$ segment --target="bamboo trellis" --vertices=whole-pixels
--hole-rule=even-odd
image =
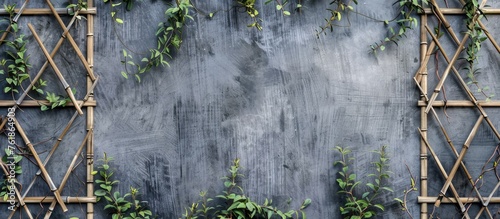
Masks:
[[[32,75],[31,82],[15,100],[10,99],[0,100],[0,107],[12,109],[32,107],[40,107],[40,104],[48,104],[48,100],[25,99],[31,89],[50,65],[71,101],[65,106],[76,110],[58,136],[44,160],[42,160],[39,153],[29,138],[37,133],[29,133],[23,129],[31,124],[23,124],[15,117],[23,112],[17,110],[15,115],[1,117],[0,130],[6,130],[6,124],[12,122],[16,135],[20,136],[30,153],[30,157],[34,159],[38,171],[33,177],[29,185],[21,185],[17,183],[15,188],[15,202],[14,211],[8,210],[9,200],[0,199],[0,206],[4,206],[0,211],[1,218],[17,218],[22,217],[33,218],[42,215],[46,218],[51,218],[52,213],[57,210],[56,205],[69,216],[75,216],[68,211],[68,205],[74,205],[85,206],[85,217],[89,219],[94,218],[94,205],[97,199],[94,195],[93,162],[94,156],[93,152],[94,108],[96,104],[93,91],[99,78],[94,73],[93,67],[94,35],[94,18],[96,11],[93,0],[87,1],[87,8],[79,10],[64,8],[55,8],[50,0],[45,0],[44,8],[30,8],[29,0],[25,0],[23,5],[15,10],[16,14],[13,20],[17,22],[20,18],[29,21],[35,16],[53,16],[60,26],[55,32],[61,35],[55,46],[51,45],[44,45],[44,39],[36,33],[36,25],[28,24],[29,32],[35,40],[34,44],[43,52],[44,63],[36,75]],[[69,84],[65,78],[65,72],[61,72],[56,61],[53,59],[64,42],[68,42],[82,64],[84,71],[80,71],[86,82],[82,89],[87,91],[83,99],[77,100],[74,96]],[[85,137],[75,150],[70,164],[64,167],[65,171],[55,173],[48,171],[45,167],[50,162],[58,162],[53,156],[66,135],[71,133],[70,129],[78,116],[85,116]],[[82,190],[86,191],[84,196],[77,196],[63,195],[63,190],[77,165],[84,165],[86,174]],[[84,55],[77,43],[69,32],[78,16],[86,16],[86,39],[79,43],[86,43],[86,55]],[[45,189],[52,195],[44,196],[30,196],[30,191],[34,189],[35,181],[44,180],[47,186],[38,189]],[[9,174],[8,163],[1,161],[0,166],[6,178]],[[7,29],[0,37],[0,45],[8,36],[11,25]],[[61,15],[72,16],[68,24],[64,24]],[[56,183],[53,179],[54,175],[63,176],[61,181]],[[0,16],[8,16],[7,10],[1,9]],[[41,212],[39,207],[43,204],[49,206]],[[32,206],[38,206],[36,210],[32,210]],[[48,48],[52,48],[50,54]],[[81,212],[81,206],[77,210]]]
[[[453,27],[448,20],[453,16],[460,16],[464,17],[465,13],[462,8],[444,8],[434,0],[430,0],[427,5],[423,5],[425,11],[421,14],[420,33],[420,66],[415,75],[414,80],[421,94],[417,104],[421,109],[421,124],[418,130],[421,138],[420,145],[420,195],[417,200],[421,207],[420,218],[434,218],[433,212],[443,204],[454,204],[458,210],[457,214],[464,218],[493,218],[498,209],[492,210],[492,205],[500,203],[500,197],[494,196],[499,192],[500,180],[497,175],[496,182],[487,182],[495,187],[486,194],[480,192],[478,181],[479,176],[471,173],[471,165],[467,165],[464,159],[469,149],[473,147],[472,143],[481,126],[487,127],[494,137],[493,141],[498,143],[500,139],[499,129],[494,124],[486,112],[485,108],[491,108],[500,107],[500,100],[479,100],[472,90],[459,73],[457,61],[464,56],[466,46],[470,41],[468,32],[463,33],[459,32],[461,27]],[[456,107],[460,109],[469,108],[475,108],[471,118],[477,118],[473,124],[472,129],[467,131],[467,135],[460,151],[456,149],[453,139],[443,124],[443,116],[436,111]],[[487,27],[480,19],[481,12],[490,18],[496,15],[500,15],[500,9],[489,8],[485,7],[487,0],[480,1],[479,9],[472,19],[476,21],[488,39],[484,44],[488,43],[494,47],[498,56],[500,48],[496,40],[500,39],[490,34]],[[445,100],[437,100],[438,95],[443,95],[445,82],[450,83],[454,86],[459,87],[468,100]],[[439,73],[440,77],[428,73],[430,57],[435,53],[439,53],[441,60],[445,61],[446,68]],[[430,180],[428,170],[436,167],[443,183],[437,185],[440,189],[438,194],[430,194],[428,185],[439,180]],[[443,155],[436,152],[439,147],[450,148],[453,166],[447,171],[442,159]],[[467,183],[468,189],[465,193],[454,182],[458,176],[460,172]],[[438,25],[443,26],[445,32],[443,37],[439,38],[433,30]],[[442,38],[446,38],[450,44],[455,44],[451,54],[448,47],[444,47]],[[440,141],[431,142],[429,135],[436,131],[436,136],[440,136]],[[441,218],[455,218],[450,212]],[[430,121],[436,124],[437,129],[429,126]],[[458,5],[463,5],[464,1],[457,1]],[[476,210],[472,211],[470,206],[475,206]],[[486,164],[491,161],[489,159],[485,159]],[[428,94],[430,87],[433,94]],[[443,6],[449,2],[441,2]],[[486,153],[485,158],[489,157]]]

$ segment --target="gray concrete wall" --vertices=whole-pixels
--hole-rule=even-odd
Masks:
[[[370,152],[387,144],[390,157],[391,185],[395,192],[380,198],[387,210],[379,215],[384,218],[404,218],[399,205],[393,198],[402,196],[404,190],[409,184],[408,165],[415,176],[419,175],[419,137],[416,132],[420,122],[420,110],[416,105],[418,93],[412,78],[419,65],[419,30],[410,31],[398,46],[388,45],[386,51],[375,56],[369,53],[369,45],[384,38],[387,31],[382,23],[368,19],[360,14],[383,20],[394,18],[396,14],[391,1],[362,1],[348,17],[350,27],[340,27],[317,38],[315,31],[329,14],[323,8],[329,1],[303,1],[304,11],[285,18],[271,6],[258,3],[263,27],[262,32],[245,27],[252,21],[245,14],[233,8],[233,1],[195,1],[197,8],[204,13],[219,11],[212,19],[197,13],[186,26],[184,42],[180,50],[176,51],[169,68],[158,68],[145,75],[140,83],[122,78],[120,74],[122,41],[133,50],[141,53],[156,43],[153,35],[166,7],[163,1],[145,1],[137,3],[133,11],[117,14],[126,21],[122,26],[110,22],[109,6],[97,1],[98,13],[95,24],[95,71],[101,78],[94,95],[98,103],[95,119],[95,154],[100,159],[105,151],[115,159],[114,165],[123,193],[131,185],[139,188],[152,209],[161,218],[178,218],[189,204],[197,199],[199,191],[206,190],[210,196],[220,193],[223,188],[221,177],[225,176],[233,158],[240,158],[244,177],[240,183],[249,196],[261,202],[266,198],[285,208],[287,200],[291,199],[291,207],[299,206],[303,199],[310,198],[313,202],[306,211],[309,218],[340,218],[339,205],[342,197],[337,194],[336,171],[333,162],[341,158],[333,149],[337,145],[351,148],[357,160],[353,165],[360,178],[371,171],[374,155]],[[44,114],[41,123],[28,129],[51,133],[63,126],[52,121],[70,116],[72,111],[60,110],[58,114]],[[410,197],[408,205],[414,217],[418,217],[419,207],[414,192]],[[484,58],[493,72],[498,72],[498,58],[490,54]],[[41,116],[40,112],[33,110],[21,115],[27,121]],[[96,208],[95,218],[109,218],[100,204]],[[59,219],[83,213],[77,206],[74,214],[68,215],[56,210]],[[459,133],[465,125],[449,123],[450,129]],[[456,113],[451,118],[468,120],[465,114]],[[46,38],[54,40],[58,38],[41,29]],[[81,141],[83,130],[76,132],[75,142]],[[74,33],[83,39],[85,31],[77,29]],[[453,166],[452,155],[448,155],[447,168]],[[53,18],[47,17],[47,25],[55,25]],[[75,189],[80,183],[75,179],[70,185]],[[495,73],[486,73],[488,78],[494,81]],[[438,171],[430,174],[440,181]],[[432,184],[437,192],[442,184]],[[60,152],[71,154],[71,148]],[[473,160],[480,156],[471,155]],[[83,128],[85,120],[79,123]],[[489,25],[499,25],[490,21]],[[48,168],[60,168],[55,165]]]

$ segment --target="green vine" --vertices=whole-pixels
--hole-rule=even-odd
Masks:
[[[378,161],[372,162],[376,170],[366,176],[374,180],[363,185],[367,187],[363,189],[359,187],[363,183],[357,179],[357,175],[349,168],[354,159],[351,155],[351,149],[336,146],[336,150],[342,155],[340,159],[333,164],[342,168],[338,173],[339,177],[336,179],[339,186],[338,193],[342,195],[344,199],[344,203],[340,208],[340,212],[346,219],[367,218],[375,217],[377,211],[385,211],[384,207],[377,199],[384,191],[389,192],[394,192],[391,188],[386,185],[387,181],[390,177],[388,169],[387,171],[389,159],[386,153],[386,146],[382,146],[380,150],[372,151],[380,156],[379,157]],[[360,196],[360,191],[366,191]]]
[[[304,200],[298,210],[291,210],[284,212],[273,206],[271,200],[265,199],[264,204],[259,204],[251,199],[237,183],[238,179],[244,175],[239,173],[239,159],[235,159],[229,171],[229,175],[223,178],[226,191],[215,197],[224,201],[224,205],[213,206],[209,204],[215,199],[211,198],[208,198],[206,192],[200,192],[200,200],[191,204],[190,208],[187,208],[181,218],[183,219],[214,218],[219,218],[223,219],[230,218],[246,219],[257,218],[272,218],[273,216],[277,216],[283,219],[292,218],[306,218],[306,214],[303,210],[310,205],[311,201],[310,199]]]
[[[328,7],[326,10],[330,12],[330,16],[329,18],[325,18],[325,25],[321,26],[320,27],[320,31],[316,30],[316,34],[318,39],[320,34],[326,34],[326,30],[330,30],[330,32],[333,32],[335,26],[340,26],[336,24],[336,23],[342,20],[342,14],[346,14],[346,16],[349,12],[354,10],[352,3],[356,4],[357,6],[358,2],[357,0],[348,0],[347,3],[343,0],[334,0],[329,4],[335,6],[332,8]]]
[[[384,23],[386,25],[390,25],[390,23],[395,22],[398,27],[397,32],[393,27],[389,26],[388,29],[389,31],[388,36],[378,43],[375,43],[370,46],[372,53],[376,55],[377,51],[384,51],[388,43],[393,43],[398,45],[399,40],[406,36],[407,31],[412,29],[418,26],[418,21],[414,14],[421,12],[423,9],[420,4],[418,0],[398,0],[395,4],[399,4],[399,16],[392,20],[385,20]],[[426,5],[428,4],[427,0],[422,0],[421,2]]]

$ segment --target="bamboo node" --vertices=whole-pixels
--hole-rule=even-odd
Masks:
[[[95,35],[91,32],[87,33],[87,36],[93,36]]]
[[[425,45],[429,44],[425,41],[423,41],[419,43],[421,44],[419,45]]]

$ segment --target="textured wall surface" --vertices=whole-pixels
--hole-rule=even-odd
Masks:
[[[380,215],[385,218],[402,218],[404,214],[394,198],[400,196],[409,183],[408,165],[415,176],[419,173],[419,139],[417,128],[420,123],[420,110],[416,104],[418,93],[412,78],[419,65],[419,30],[410,31],[398,46],[388,45],[386,51],[375,56],[369,53],[369,45],[384,38],[387,31],[382,23],[366,18],[363,14],[381,20],[392,19],[396,14],[391,1],[361,1],[354,12],[345,18],[347,27],[340,27],[317,38],[315,31],[329,14],[323,7],[330,1],[309,1],[302,2],[305,7],[300,14],[295,12],[289,17],[284,17],[271,5],[258,4],[263,26],[262,32],[246,27],[251,21],[245,13],[233,7],[234,1],[194,1],[200,13],[193,15],[194,20],[188,22],[182,46],[174,55],[169,68],[157,68],[143,77],[141,83],[125,79],[120,75],[122,50],[126,46],[139,53],[147,52],[147,48],[155,46],[154,33],[166,7],[164,1],[140,1],[131,12],[117,14],[126,22],[122,25],[113,24],[110,19],[109,6],[97,0],[98,13],[95,24],[95,71],[101,78],[94,95],[98,103],[95,119],[95,154],[99,159],[105,151],[115,159],[114,163],[123,193],[131,185],[139,188],[152,209],[161,218],[178,218],[190,203],[198,199],[198,193],[204,189],[211,195],[219,194],[223,188],[221,177],[225,176],[233,158],[240,158],[244,177],[240,183],[247,193],[259,202],[270,197],[278,205],[286,208],[289,198],[291,207],[299,206],[303,199],[310,198],[313,202],[307,210],[309,218],[340,218],[338,207],[341,197],[337,194],[336,171],[332,163],[341,157],[333,150],[337,145],[351,148],[357,160],[353,165],[360,177],[372,170],[373,151],[387,144],[393,174],[389,184],[396,192],[382,197],[386,211]],[[57,114],[42,114],[36,110],[28,110],[20,117],[28,122],[43,115],[43,120],[27,130],[33,132],[48,133],[32,141],[37,142],[56,136],[53,131],[61,128],[65,122],[53,122],[71,115],[72,111],[59,110]],[[493,53],[482,57],[489,68],[485,76],[493,81],[498,77],[498,58]],[[464,126],[452,121],[467,116],[449,111],[451,115],[450,129],[459,133]],[[414,217],[418,217],[419,209],[415,193],[409,197],[409,207]],[[39,28],[48,44],[60,36]],[[43,26],[57,25],[51,16],[34,21]],[[72,31],[75,37],[85,38],[85,24]],[[96,209],[95,218],[109,218],[100,205]],[[61,219],[72,215],[63,214],[58,207],[55,213]],[[64,57],[60,61],[70,66],[75,61]],[[211,20],[203,14],[218,11]],[[84,129],[73,141],[80,143]],[[74,149],[66,148],[61,153],[72,154]],[[75,77],[72,83],[86,83]],[[78,187],[78,179],[68,185]],[[440,189],[442,182],[430,188]],[[57,170],[58,165],[51,165],[50,170]],[[450,161],[446,164],[450,169],[454,162]],[[79,125],[84,126],[86,121],[80,120]],[[439,176],[436,171],[430,175]],[[490,21],[489,25],[499,25]]]

